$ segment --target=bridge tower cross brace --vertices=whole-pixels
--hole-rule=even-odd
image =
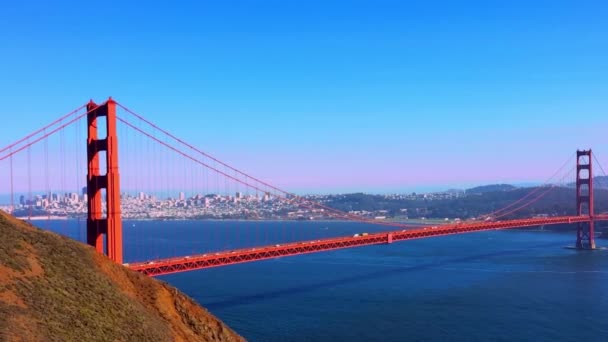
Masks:
[[[107,254],[110,259],[118,263],[123,263],[123,245],[120,203],[120,195],[118,157],[118,147],[116,127],[116,102],[111,98],[103,104],[98,105],[91,101],[87,104],[88,137],[87,142],[88,170],[87,179],[88,212],[87,223],[87,243],[95,247],[98,252]],[[99,117],[106,117],[105,131],[108,135],[104,138],[99,136]],[[100,152],[105,152],[105,162],[106,170],[100,170]],[[102,189],[106,189],[106,208],[105,213],[102,206]],[[106,239],[106,247],[104,252],[104,235]]]
[[[595,249],[594,228],[594,201],[593,184],[592,161],[592,152],[590,148],[589,150],[577,150],[576,188],[577,215],[588,215],[590,219],[589,223],[578,222],[576,246],[579,249]]]

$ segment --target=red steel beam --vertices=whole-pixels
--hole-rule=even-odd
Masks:
[[[365,236],[349,236],[274,245],[255,248],[248,248],[186,257],[163,259],[125,265],[134,270],[151,276],[155,276],[228,265],[276,258],[348,248],[390,243],[396,241],[400,241],[490,230],[495,230],[544,225],[569,224],[589,222],[590,216],[562,216],[553,217],[511,220],[506,221],[461,223],[442,225],[435,228],[428,227],[406,230],[382,232],[369,234]],[[593,220],[608,220],[608,215],[596,215]]]

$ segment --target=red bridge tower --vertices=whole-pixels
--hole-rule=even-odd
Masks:
[[[589,150],[577,150],[577,157],[576,184],[577,215],[588,215],[591,220],[587,223],[578,223],[576,247],[579,249],[595,249],[594,230],[594,207],[593,184],[592,161],[592,152],[590,148]]]
[[[88,135],[87,144],[88,166],[87,184],[88,206],[87,231],[87,242],[96,248],[98,252],[107,254],[109,258],[118,263],[123,263],[123,248],[118,164],[118,146],[116,128],[116,102],[110,98],[105,104],[98,105],[91,101],[87,104],[88,120]],[[105,117],[107,137],[103,138],[98,138],[98,121],[99,117]],[[105,152],[105,157],[105,174],[100,174],[100,152]],[[102,206],[102,189],[105,189],[106,211],[104,212]],[[106,238],[106,247],[104,252],[104,234]]]

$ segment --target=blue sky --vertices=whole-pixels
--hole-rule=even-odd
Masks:
[[[575,149],[593,147],[601,161],[608,163],[607,113],[608,105],[608,3],[601,1],[273,1],[119,2],[87,3],[10,1],[0,5],[0,93],[2,123],[0,146],[6,145],[47,122],[93,98],[99,102],[110,95],[165,128],[231,164],[278,185],[297,191],[399,191],[500,182],[528,182],[545,180]]]

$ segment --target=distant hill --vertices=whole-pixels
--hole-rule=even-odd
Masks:
[[[600,189],[598,188],[604,189],[608,189],[608,176],[598,176],[594,177],[594,187]]]
[[[491,184],[493,185],[488,185],[480,186],[472,188],[465,190],[465,193],[468,195],[477,194],[481,194],[490,192],[509,191],[516,189],[516,187],[512,185],[506,184]]]
[[[14,218],[0,211],[0,309],[0,340],[5,341],[241,341],[245,340],[188,297],[169,285],[130,270],[111,261],[88,246],[50,232],[42,230]]]
[[[374,212],[380,210],[388,211],[383,216],[391,217],[426,218],[455,218],[468,219],[490,214],[500,210],[500,219],[506,219],[530,217],[536,215],[576,215],[576,196],[574,188],[563,187],[555,188],[521,187],[499,186],[494,189],[505,189],[501,191],[488,191],[484,192],[449,198],[428,198],[424,197],[408,198],[391,198],[386,196],[362,194],[348,194],[330,197],[324,204],[343,211],[363,211]],[[608,213],[608,189],[595,189],[595,213]]]
[[[449,189],[444,192],[449,193],[463,193],[466,191],[462,189]]]
[[[608,189],[608,176],[597,176],[593,177],[594,181],[594,189]],[[573,182],[568,184],[569,187],[575,187],[576,183]]]

